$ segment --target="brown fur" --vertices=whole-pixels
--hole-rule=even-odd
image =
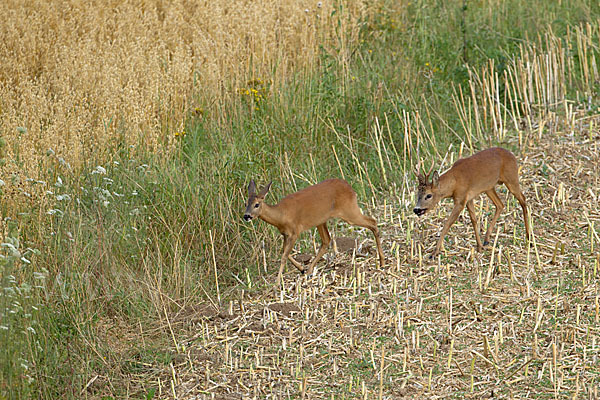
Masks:
[[[315,265],[325,252],[331,241],[330,235],[326,225],[327,221],[332,218],[339,218],[353,225],[365,227],[371,230],[375,236],[381,267],[384,268],[384,259],[376,220],[368,216],[363,215],[358,205],[356,193],[346,181],[339,179],[329,179],[286,196],[276,205],[265,204],[264,199],[270,188],[270,184],[256,194],[254,181],[251,181],[248,191],[249,197],[244,219],[248,220],[257,217],[274,226],[280,231],[284,238],[283,249],[277,283],[281,283],[283,270],[288,259],[303,273],[311,274]],[[323,243],[307,269],[291,257],[290,253],[295,242],[301,233],[316,226]]]
[[[520,190],[517,161],[514,155],[506,149],[495,147],[477,153],[470,157],[458,160],[447,172],[440,176],[434,171],[430,183],[428,175],[417,174],[419,182],[417,198],[417,204],[413,211],[419,216],[434,208],[441,199],[451,197],[454,201],[454,207],[442,230],[433,255],[437,255],[441,248],[444,236],[466,206],[475,232],[478,250],[482,251],[484,245],[488,243],[491,233],[504,206],[495,189],[496,184],[505,184],[509,191],[516,197],[522,208],[527,240],[530,236],[530,230],[528,222],[528,212],[525,198]],[[496,207],[496,211],[490,223],[482,246],[475,212],[473,199],[484,192],[488,195]]]

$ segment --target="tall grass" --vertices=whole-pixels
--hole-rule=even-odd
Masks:
[[[22,54],[24,62],[1,63],[0,90],[3,146],[2,196],[2,317],[0,394],[12,397],[78,398],[91,389],[99,396],[150,395],[154,384],[146,380],[154,365],[168,365],[174,355],[164,348],[182,349],[173,332],[177,315],[206,301],[218,307],[237,297],[240,290],[252,293],[270,281],[271,263],[280,251],[279,234],[264,224],[246,225],[240,219],[248,180],[274,181],[271,200],[327,177],[344,177],[354,186],[366,208],[391,193],[408,203],[409,171],[417,159],[452,161],[448,151],[459,147],[465,153],[498,142],[516,149],[545,131],[539,124],[579,100],[597,106],[598,6],[582,0],[563,4],[481,1],[464,9],[450,2],[420,1],[376,2],[366,7],[356,2],[311,4],[307,11],[296,3],[253,2],[241,10],[224,4],[190,9],[188,3],[124,4],[84,6],[32,3],[8,2],[1,6],[11,22],[2,28],[5,55]],[[55,37],[55,47],[48,45],[47,37]],[[309,236],[300,246],[312,246]]]
[[[223,1],[200,5],[185,1],[167,2],[163,1],[59,2],[34,1],[26,2],[9,0],[0,5],[2,17],[0,55],[0,135],[11,144],[6,150],[6,162],[0,168],[2,175],[39,176],[46,150],[51,149],[74,166],[80,166],[90,159],[107,159],[115,146],[143,144],[146,151],[168,151],[173,142],[173,133],[182,129],[185,118],[192,110],[203,108],[206,113],[222,109],[223,102],[235,95],[235,89],[251,79],[263,78],[277,89],[293,69],[309,68],[317,62],[319,46],[352,46],[358,34],[357,21],[366,11],[358,2],[335,3],[327,2],[303,6],[293,1],[273,2],[268,0],[249,2],[242,7]]]

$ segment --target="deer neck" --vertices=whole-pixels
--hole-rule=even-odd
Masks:
[[[439,181],[439,193],[441,198],[445,198],[452,197],[454,193],[455,189],[455,180],[453,176],[447,172],[440,176]]]
[[[270,205],[263,202],[261,213],[259,218],[268,223],[276,227],[281,231],[283,226],[283,212],[279,209],[278,205]]]

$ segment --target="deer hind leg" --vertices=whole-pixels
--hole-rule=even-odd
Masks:
[[[523,211],[523,215],[526,233],[526,241],[529,241],[531,235],[529,223],[529,216],[526,199],[521,191],[519,184],[517,179],[515,183],[511,183],[505,182],[505,184],[510,192],[514,195],[521,206]]]
[[[285,265],[288,258],[291,258],[290,253],[293,247],[295,242],[297,239],[297,235],[284,235],[284,239],[283,248],[279,271],[277,281],[280,286],[282,282],[282,276]],[[302,267],[298,268],[303,271]]]
[[[483,246],[481,242],[479,230],[479,226],[474,207],[474,203],[472,199],[466,203],[466,207],[468,211],[474,230],[477,244],[477,248],[478,252],[483,250]]]
[[[444,238],[450,228],[458,218],[463,209],[464,209],[467,202],[464,199],[463,201],[455,202],[454,207],[443,228],[438,241],[432,257],[438,255],[441,249]]]
[[[380,268],[385,268],[385,262],[384,255],[382,249],[380,235],[379,231],[377,227],[377,223],[375,219],[371,217],[364,215],[361,211],[356,203],[346,214],[339,217],[350,224],[367,228],[372,231],[374,235],[376,243],[379,259]]]
[[[324,224],[318,225],[317,228],[319,234],[321,238],[322,243],[316,255],[310,264],[306,272],[307,275],[311,275],[316,264],[327,250],[328,247],[331,241],[331,237],[329,233],[325,222]]]
[[[504,208],[504,205],[494,188],[493,188],[485,192],[495,205],[496,209],[495,213],[488,227],[484,240],[484,245],[489,244],[490,237],[494,227],[498,219],[500,214]]]

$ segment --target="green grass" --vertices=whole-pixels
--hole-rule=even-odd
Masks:
[[[457,2],[419,0],[412,2],[379,1],[380,13],[362,24],[360,46],[348,53],[323,51],[316,70],[297,71],[280,91],[271,90],[268,83],[249,83],[262,97],[238,94],[220,110],[225,114],[217,118],[209,112],[190,115],[174,153],[167,156],[116,146],[112,160],[90,160],[82,172],[74,172],[57,158],[45,175],[53,187],[55,202],[30,209],[24,206],[17,220],[6,222],[7,239],[0,260],[0,280],[3,291],[0,300],[0,398],[79,398],[81,388],[97,373],[119,382],[149,359],[167,363],[170,355],[159,351],[150,355],[138,349],[140,337],[159,350],[165,344],[151,330],[166,329],[166,316],[194,303],[237,297],[234,288],[242,279],[248,292],[265,287],[262,242],[270,269],[280,250],[279,233],[264,223],[245,224],[241,219],[248,181],[254,179],[261,184],[274,180],[270,201],[328,177],[345,177],[357,191],[364,206],[401,186],[416,156],[441,160],[450,145],[458,146],[465,137],[451,97],[456,87],[468,88],[468,64],[477,68],[493,60],[496,71],[502,73],[523,42],[533,43],[549,29],[566,42],[567,27],[594,20],[600,12],[597,2],[506,1],[496,8],[485,2],[469,2],[465,10]],[[103,329],[107,321],[118,321],[124,328],[115,344],[108,343]],[[417,131],[416,112],[421,116],[420,136],[405,137],[404,111],[411,115],[411,131]],[[363,359],[350,366],[359,374],[369,363]],[[126,389],[117,385],[112,388],[114,395],[123,396]],[[572,91],[583,88],[581,77],[576,77]],[[213,276],[216,262],[220,288],[218,293]],[[485,146],[487,138],[479,138],[474,147]],[[309,250],[309,240],[299,244]]]

